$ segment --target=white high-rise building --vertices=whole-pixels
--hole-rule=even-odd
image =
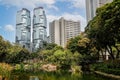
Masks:
[[[30,11],[25,8],[23,8],[23,9],[17,12],[16,19],[16,43],[22,45],[20,46],[24,47],[30,51],[30,47],[31,35],[31,22]]]
[[[39,48],[42,48],[43,42],[43,41],[47,41],[47,34],[46,30],[47,24],[45,12],[43,8],[44,7],[37,7],[39,8],[34,8],[33,17],[33,38],[32,36],[33,40],[33,51],[35,51]]]
[[[88,22],[93,19],[93,18],[96,14],[96,9],[101,6],[107,3],[109,3],[113,1],[114,0],[86,0],[86,12],[87,22]]]
[[[67,42],[69,39],[74,37],[80,34],[80,21],[66,20],[63,18],[58,19],[60,20],[55,20],[49,24],[49,29],[50,37],[50,41],[51,43],[55,43],[63,47],[65,47]]]

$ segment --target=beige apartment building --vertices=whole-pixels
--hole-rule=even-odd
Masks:
[[[86,0],[86,11],[87,23],[91,20],[93,19],[93,18],[96,14],[96,9],[101,6],[107,3],[109,3],[113,1],[114,0]]]
[[[62,17],[63,18],[58,19],[60,20],[55,20],[51,22],[50,22],[49,26],[50,40],[51,43],[55,43],[63,47],[65,47],[67,42],[69,39],[74,37],[80,34],[80,21],[67,20]]]

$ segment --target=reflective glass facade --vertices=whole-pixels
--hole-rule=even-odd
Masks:
[[[39,7],[34,9],[33,18],[33,51],[37,50],[38,48],[42,48],[43,41],[47,41],[47,36],[46,27],[47,25],[45,24],[47,24],[45,12],[43,8],[44,7]]]
[[[30,46],[31,36],[31,22],[30,11],[24,8],[23,9],[17,12],[16,19],[16,43],[21,45],[23,47],[28,48],[26,49],[30,50]]]

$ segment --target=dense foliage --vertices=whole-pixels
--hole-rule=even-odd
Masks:
[[[12,44],[9,42],[3,39],[1,35],[0,37],[0,62],[13,63],[19,63],[27,59],[28,59],[29,55],[30,55],[28,51],[29,50],[27,50],[24,48],[23,48],[16,44]]]
[[[120,44],[119,46],[120,42],[120,12],[119,14],[120,10],[120,0],[114,0],[113,2],[105,5],[97,9],[97,11],[96,16],[92,19],[94,20],[91,20],[86,28],[86,32],[88,35],[88,36],[92,41],[96,47],[98,51],[98,52],[102,51],[100,52],[107,51],[110,55],[112,59],[114,59],[119,58],[120,50]],[[116,54],[113,49],[113,48],[116,49]]]
[[[80,63],[78,64],[89,64],[95,61],[96,61],[97,58],[96,53],[96,49],[92,44],[90,39],[86,37],[88,36],[84,33],[81,33],[81,34],[75,37],[76,38],[71,38],[67,44],[66,48],[70,50],[71,52],[75,52],[75,51],[79,52],[79,53],[81,56],[81,58],[79,58],[80,62],[79,60]]]
[[[6,78],[9,79],[11,74],[12,68],[13,67],[8,64],[4,63],[0,63],[0,76],[1,74],[2,78]]]
[[[120,75],[120,69],[119,71],[120,67],[120,60],[116,60],[112,61],[114,60],[108,60],[110,61],[106,61],[101,63],[94,64],[92,65],[92,69],[96,71],[100,71],[111,74]]]

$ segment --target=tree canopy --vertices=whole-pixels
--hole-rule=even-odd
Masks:
[[[108,51],[112,59],[119,58],[120,49],[118,45],[120,42],[120,0],[114,0],[113,2],[105,5],[97,9],[96,15],[93,19],[93,20],[90,21],[86,28],[86,34],[87,32],[89,39],[90,37],[91,41],[92,39],[97,49],[100,50],[104,49]],[[114,54],[115,55],[113,52],[113,49],[112,49],[113,47],[116,48],[117,54],[115,58]]]
[[[0,62],[14,63],[19,63],[23,61],[29,57],[29,51],[27,49],[23,48],[16,44],[11,44],[10,42],[3,39],[1,35],[0,37]]]

